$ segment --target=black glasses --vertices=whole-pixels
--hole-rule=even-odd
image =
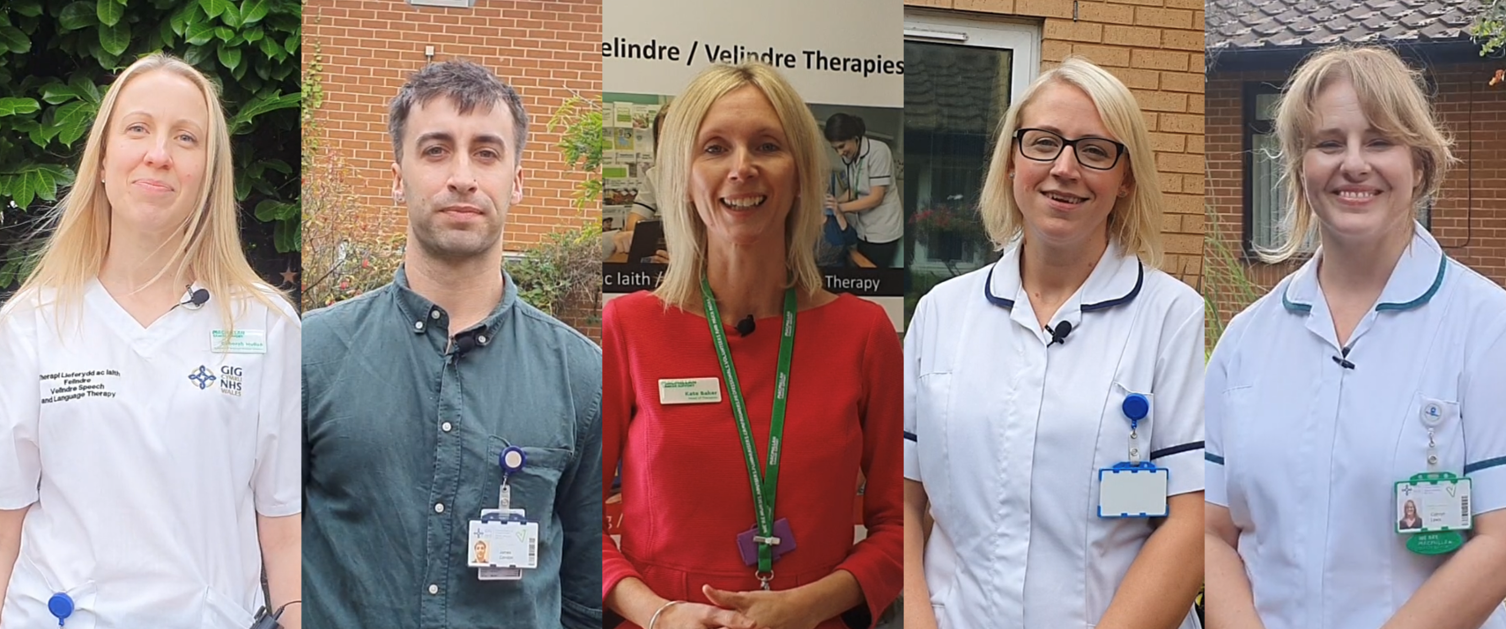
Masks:
[[[1096,170],[1108,170],[1113,168],[1128,148],[1123,144],[1104,138],[1090,137],[1068,140],[1059,134],[1043,129],[1026,128],[1018,130],[1014,135],[1021,155],[1034,161],[1048,162],[1055,161],[1067,146],[1073,147],[1076,160],[1084,167]]]

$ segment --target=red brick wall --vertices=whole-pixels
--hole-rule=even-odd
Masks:
[[[409,75],[426,64],[425,46],[435,47],[434,62],[463,58],[486,66],[518,91],[531,120],[529,140],[522,161],[525,190],[524,201],[512,207],[506,223],[505,248],[517,252],[539,241],[544,234],[600,221],[599,203],[583,211],[572,206],[574,191],[585,175],[570,171],[557,149],[560,134],[547,131],[546,125],[560,105],[575,94],[594,104],[600,100],[601,72],[600,42],[602,5],[600,0],[559,0],[537,1],[477,0],[473,9],[414,7],[400,0],[305,0],[303,17],[303,51],[305,68],[316,52],[321,55],[325,101],[317,118],[324,131],[325,146],[343,156],[352,171],[361,210],[374,220],[383,236],[402,236],[406,226],[405,209],[392,202],[391,141],[386,132],[388,104]],[[591,316],[566,317],[578,328],[592,334]]]
[[[1204,221],[1204,161],[1203,0],[1134,0],[1084,1],[1077,3],[1077,20],[1073,19],[1074,0],[905,0],[906,6],[956,10],[956,18],[972,13],[1033,18],[1042,22],[1042,72],[1055,66],[1069,54],[1081,55],[1109,70],[1132,90],[1146,118],[1166,200],[1163,215],[1162,237],[1166,255],[1162,268],[1195,288],[1202,284]]]
[[[1432,215],[1432,232],[1449,255],[1497,282],[1506,284],[1506,126],[1506,87],[1490,88],[1486,84],[1497,65],[1481,63],[1435,67],[1431,75],[1438,88],[1434,103],[1444,127],[1453,135],[1455,156],[1462,160],[1448,175]],[[1211,230],[1216,224],[1226,246],[1238,252],[1243,208],[1242,141],[1243,84],[1254,80],[1284,83],[1286,71],[1258,73],[1220,73],[1209,80],[1207,86],[1208,110],[1206,122],[1208,153],[1207,201]],[[1247,261],[1243,266],[1249,277],[1266,290],[1295,268],[1295,264],[1273,265]],[[1220,319],[1225,322],[1247,304],[1224,298],[1219,305]]]

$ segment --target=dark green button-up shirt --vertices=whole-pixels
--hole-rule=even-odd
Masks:
[[[409,288],[403,269],[392,284],[352,300],[306,314],[303,329],[304,460],[303,587],[304,627],[324,629],[592,628],[601,626],[601,350],[582,335],[518,299],[516,286],[508,278],[503,301],[484,322],[450,336],[447,313]],[[484,509],[496,508],[502,475],[497,457],[509,445],[524,449],[527,465],[510,479],[511,505],[539,523],[538,567],[516,581],[482,581],[467,563],[468,524]]]

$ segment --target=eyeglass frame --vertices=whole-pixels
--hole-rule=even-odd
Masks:
[[[1065,137],[1053,131],[1039,128],[1022,128],[1016,130],[1013,139],[1022,158],[1043,163],[1056,161],[1068,146],[1072,147],[1074,154],[1074,158],[1082,167],[1098,171],[1106,171],[1111,170],[1117,166],[1118,161],[1129,152],[1127,145],[1112,139],[1094,136],[1090,136],[1069,140]],[[1061,140],[1062,144],[1057,154],[1048,159],[1038,159],[1025,154],[1024,150],[1023,137],[1025,132],[1035,131],[1049,134]],[[1109,166],[1102,168],[1090,165],[1083,162],[1077,148],[1077,144],[1089,140],[1108,142],[1116,147],[1117,151],[1113,161]]]

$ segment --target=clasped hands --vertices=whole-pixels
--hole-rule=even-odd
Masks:
[[[665,610],[652,629],[814,629],[823,619],[810,617],[811,607],[799,590],[730,592],[703,585],[702,592],[714,605],[687,602],[674,605]]]

